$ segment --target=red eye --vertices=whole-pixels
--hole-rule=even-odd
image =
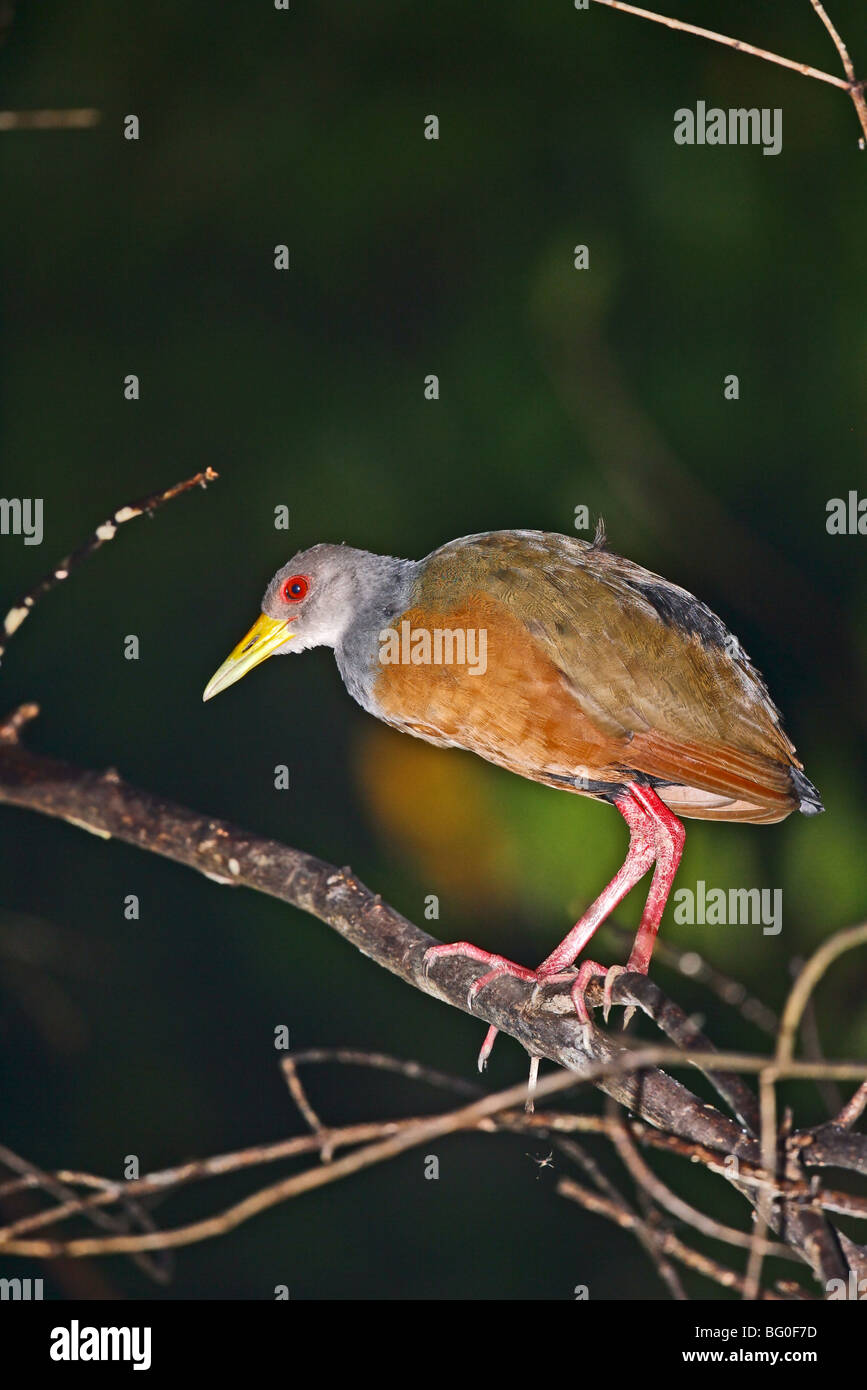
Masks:
[[[283,599],[287,602],[299,602],[307,595],[309,588],[309,582],[304,575],[295,575],[288,578],[284,583],[281,590]]]

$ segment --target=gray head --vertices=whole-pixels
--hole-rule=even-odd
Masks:
[[[262,615],[207,684],[203,697],[205,701],[237,680],[268,657],[323,646],[339,649],[353,629],[399,607],[415,563],[342,546],[322,543],[297,554],[273,575],[262,601]]]

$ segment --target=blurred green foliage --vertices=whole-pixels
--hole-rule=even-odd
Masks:
[[[116,765],[129,780],[352,867],[416,921],[428,893],[441,893],[440,935],[473,938],[531,963],[545,954],[618,862],[624,830],[606,809],[533,786],[458,753],[433,752],[423,766],[349,701],[326,652],[268,666],[204,709],[200,689],[255,615],[266,578],[295,550],[323,538],[414,557],[457,535],[507,526],[571,531],[577,504],[605,517],[611,546],[697,592],[733,627],[765,674],[829,812],[767,828],[692,825],[680,881],[783,888],[784,930],[663,926],[668,943],[698,950],[778,1008],[795,959],[864,913],[866,539],[825,533],[826,500],[866,487],[867,323],[864,276],[865,160],[851,103],[831,87],[601,8],[504,0],[422,7],[386,2],[219,8],[203,3],[142,6],[23,4],[0,56],[0,105],[101,107],[97,130],[0,134],[0,475],[2,496],[44,496],[47,533],[40,549],[0,537],[0,593],[10,602],[121,503],[213,464],[222,481],[127,529],[25,624],[2,666],[3,708],[35,697],[43,709],[31,743],[88,766]],[[271,1046],[274,1026],[288,1023],[293,1047],[341,1044],[393,1052],[471,1076],[482,1026],[404,988],[302,914],[46,820],[0,809],[0,939],[5,1142],[40,1164],[118,1174],[132,1152],[146,1169],[299,1131]],[[559,1200],[519,1139],[443,1141],[439,1182],[424,1182],[419,1152],[275,1211],[222,1240],[180,1252],[166,1290],[122,1262],[55,1272],[54,1293],[267,1298],[283,1283],[294,1297],[567,1297],[583,1282],[593,1298],[663,1297],[662,1286],[631,1237]],[[836,72],[837,57],[809,5],[686,4],[668,9]],[[672,113],[696,102],[783,107],[783,150],[675,147]],[[333,1121],[424,1111],[442,1097],[360,1071],[324,1070],[309,1080],[317,1109]],[[818,1026],[828,1055],[864,1055],[864,960],[838,962],[817,997]],[[737,1014],[660,965],[657,975],[724,1045],[768,1046]],[[728,1220],[745,1220],[738,1198],[701,1174],[669,1170],[684,1192]],[[180,1196],[156,1212],[171,1225],[244,1191],[227,1187]],[[867,57],[862,5],[836,0],[834,18],[862,67]],[[525,1060],[507,1039],[493,1056],[491,1085],[516,1080]],[[816,1090],[783,1090],[804,1119],[824,1114]],[[277,504],[291,507],[290,541],[271,522]],[[125,373],[141,375],[141,401],[123,401]],[[290,764],[291,791],[273,790],[273,766]],[[140,635],[141,661],[123,661],[125,634]],[[273,271],[273,246],[286,242],[292,270]],[[139,143],[121,138],[127,112],[141,118]],[[121,901],[136,892],[142,920],[125,922]],[[738,373],[740,401],[723,400],[723,376]],[[590,245],[590,271],[572,269],[577,243]],[[426,114],[440,116],[440,141],[422,139]],[[440,401],[424,400],[423,378],[438,373]],[[455,806],[460,834],[441,829]],[[621,946],[600,934],[602,959]],[[417,813],[416,834],[394,832]]]

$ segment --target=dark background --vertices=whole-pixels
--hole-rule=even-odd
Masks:
[[[417,558],[453,536],[513,525],[571,532],[577,504],[605,518],[611,546],[699,594],[731,625],[766,676],[828,813],[767,828],[691,824],[679,884],[783,888],[784,929],[662,925],[667,943],[698,950],[778,1009],[795,960],[865,912],[865,537],[826,534],[826,502],[866,483],[865,152],[845,93],[700,40],[594,6],[584,14],[567,3],[328,4],[130,6],[22,4],[0,54],[0,104],[6,108],[98,106],[105,115],[95,131],[0,133],[0,494],[46,499],[42,548],[0,536],[2,609],[121,504],[212,464],[221,481],[126,529],[23,627],[1,668],[3,709],[37,698],[33,746],[92,767],[114,765],[134,783],[351,867],[415,921],[428,893],[440,894],[442,939],[467,937],[532,964],[546,954],[620,861],[624,828],[607,809],[531,785],[461,753],[437,751],[378,726],[346,696],[328,651],[270,664],[204,708],[201,688],[256,615],[265,580],[295,550],[325,539]],[[344,1045],[410,1056],[471,1079],[483,1026],[406,988],[301,913],[61,824],[0,808],[0,1033],[4,1141],[39,1165],[120,1175],[125,1154],[138,1154],[143,1171],[301,1131],[273,1050],[273,1027],[286,1023],[293,1047]],[[424,1181],[421,1150],[269,1213],[222,1239],[179,1251],[173,1282],[160,1290],[122,1260],[51,1267],[48,1288],[63,1295],[270,1298],[281,1283],[296,1297],[570,1298],[579,1283],[595,1298],[660,1298],[666,1293],[633,1238],[556,1197],[543,1142],[462,1136],[439,1143],[440,1181]],[[768,6],[670,1],[666,10],[838,73],[838,56],[806,0]],[[316,1107],[333,1122],[436,1110],[443,1097],[395,1078],[324,1068],[307,1076]],[[675,146],[672,113],[697,102],[783,108],[783,151]],[[865,961],[857,952],[836,965],[818,993],[818,1027],[828,1056],[865,1055]],[[717,1044],[767,1049],[768,1037],[660,962],[654,976],[704,1018]],[[745,1206],[716,1179],[661,1164],[690,1200],[745,1225]],[[170,1226],[237,1199],[250,1178],[197,1188],[154,1210]],[[858,65],[867,63],[863,3],[835,0],[832,13]],[[519,1080],[526,1059],[508,1038],[496,1047],[489,1085]],[[803,1123],[827,1113],[815,1088],[782,1088]],[[603,930],[600,959],[623,959],[624,942]],[[141,401],[123,400],[125,373],[141,376]],[[291,790],[273,790],[274,764],[290,765]],[[278,504],[291,507],[290,537],[272,526]],[[590,271],[572,269],[575,244],[590,245]],[[138,144],[121,138],[128,112],[142,121]],[[292,270],[274,271],[273,246],[286,242]],[[141,921],[123,919],[127,893],[141,896]],[[723,399],[725,374],[740,375],[740,401]],[[141,660],[123,660],[127,633],[140,636]],[[439,142],[422,138],[426,114],[440,116]],[[423,378],[438,373],[440,401],[424,400]],[[47,1273],[7,1261],[2,1274]],[[690,1275],[697,1296],[722,1296]],[[618,920],[637,920],[639,893]]]

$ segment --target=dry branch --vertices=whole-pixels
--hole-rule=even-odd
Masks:
[[[852,100],[863,132],[859,145],[863,150],[867,141],[867,100],[865,96],[865,82],[856,80],[854,69],[846,47],[818,0],[810,1],[829,33],[841,58],[847,77],[842,78],[797,60],[790,59],[768,50],[718,32],[616,0],[593,0],[597,4],[660,24],[670,29],[706,39],[734,50],[760,59],[846,91]]]
[[[277,898],[321,919],[367,956],[416,988],[468,1013],[467,989],[484,967],[460,957],[447,958],[426,976],[422,960],[433,939],[372,893],[351,874],[304,853],[170,803],[126,784],[116,772],[94,773],[30,753],[20,739],[21,730],[37,711],[30,705],[0,724],[0,802],[58,817],[107,839],[116,838],[185,864],[223,885],[245,886]],[[586,1079],[664,1134],[715,1154],[722,1166],[726,1157],[737,1156],[746,1174],[723,1172],[754,1204],[763,1190],[745,1170],[761,1166],[762,1152],[754,1133],[698,1097],[659,1067],[697,1064],[738,1109],[746,1110],[749,1092],[734,1070],[804,1077],[821,1075],[863,1080],[865,1067],[852,1063],[807,1063],[743,1054],[717,1054],[680,1011],[645,977],[625,976],[618,983],[614,999],[641,1007],[678,1041],[678,1047],[631,1047],[597,1029],[583,1029],[573,1015],[568,989],[535,997],[531,986],[505,976],[481,995],[471,1012],[516,1038],[531,1054],[548,1058],[573,1073],[543,1079],[539,1097]],[[343,1159],[275,1184],[214,1218],[174,1231],[34,1242],[13,1239],[4,1243],[5,1253],[86,1255],[159,1249],[222,1233],[267,1207],[399,1153],[438,1134],[465,1128],[514,1104],[523,1087],[495,1097],[382,1138]],[[792,1249],[807,1259],[818,1278],[846,1277],[849,1269],[828,1219],[811,1195],[778,1197],[769,1203],[769,1224]],[[819,1133],[791,1135],[792,1162],[834,1161],[837,1166],[867,1167],[867,1139],[841,1126],[827,1126]],[[336,1145],[328,1131],[317,1130],[314,1146],[327,1151]]]
[[[99,110],[92,108],[74,108],[72,109],[48,109],[0,111],[0,132],[15,130],[35,130],[90,129],[100,122],[102,114]]]
[[[10,640],[28,617],[39,600],[73,574],[81,563],[105,544],[114,539],[120,526],[143,515],[149,516],[166,503],[198,486],[205,487],[220,476],[209,467],[185,480],[121,507],[97,527],[84,543],[68,555],[20,599],[7,613],[0,627],[0,661],[3,657]]]

